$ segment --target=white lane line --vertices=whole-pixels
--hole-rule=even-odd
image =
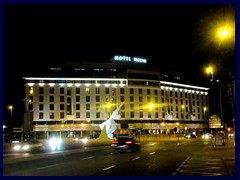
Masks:
[[[114,165],[103,169],[103,171],[108,170],[112,168],[116,167],[116,165]]]
[[[38,168],[36,169],[40,169],[38,170],[43,169],[53,167],[58,165],[60,164],[55,164],[51,165]]]
[[[151,153],[148,154],[150,155],[155,154],[155,152],[151,152]]]
[[[82,158],[82,160],[86,160],[94,158],[94,156],[89,156],[91,157]]]
[[[132,161],[139,159],[141,157],[137,157],[131,160],[134,160]]]

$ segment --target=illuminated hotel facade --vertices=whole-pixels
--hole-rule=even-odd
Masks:
[[[63,137],[80,137],[87,136],[98,137],[100,130],[99,124],[105,121],[118,105],[123,104],[118,114],[114,119],[117,125],[115,134],[128,133],[136,133],[136,131],[143,133],[162,134],[172,134],[176,128],[180,134],[181,133],[199,130],[202,131],[208,127],[208,98],[208,88],[160,80],[160,72],[152,69],[148,70],[145,64],[135,64],[131,62],[116,62],[112,63],[89,63],[71,64],[49,68],[50,72],[56,75],[47,77],[24,77],[25,85],[25,107],[26,113],[30,114],[31,118],[25,121],[30,121],[31,126],[30,130],[39,139],[55,135]],[[65,71],[75,77],[63,76],[59,75],[66,74]],[[141,63],[146,61],[140,59]]]

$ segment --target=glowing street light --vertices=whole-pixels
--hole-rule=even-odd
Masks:
[[[12,125],[12,114],[13,106],[11,105],[9,105],[8,108],[10,111],[10,128]]]

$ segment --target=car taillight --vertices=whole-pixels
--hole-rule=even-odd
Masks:
[[[115,140],[111,143],[113,144],[117,144],[118,142],[119,141]]]
[[[132,141],[127,141],[124,143],[128,144],[132,144]]]

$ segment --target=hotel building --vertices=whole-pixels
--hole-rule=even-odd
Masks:
[[[45,71],[45,75],[24,77],[25,85],[25,104],[24,129],[33,132],[36,138],[42,139],[55,135],[63,137],[80,137],[87,136],[98,137],[100,130],[99,124],[105,121],[114,110],[121,104],[123,104],[118,114],[114,119],[117,125],[116,134],[142,132],[140,133],[167,134],[171,134],[176,130],[180,133],[195,131],[202,131],[208,127],[208,120],[209,116],[208,111],[208,92],[209,88],[161,80],[160,72],[154,68],[148,66],[145,59],[138,58],[137,60],[131,57],[119,56],[113,59],[114,62],[108,63],[69,63],[52,67]]]

